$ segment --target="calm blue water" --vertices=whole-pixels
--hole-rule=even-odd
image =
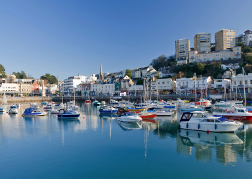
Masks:
[[[246,133],[228,134],[220,134],[189,131],[179,131],[176,117],[164,118],[149,122],[143,122],[139,125],[124,125],[117,123],[116,117],[99,116],[97,108],[80,104],[81,115],[80,120],[70,121],[66,121],[58,120],[55,115],[44,117],[28,118],[21,117],[21,114],[15,115],[9,115],[6,113],[0,114],[0,178],[178,178],[247,178],[252,178],[251,170],[252,166],[252,128],[247,130]],[[24,109],[20,108],[20,112]]]

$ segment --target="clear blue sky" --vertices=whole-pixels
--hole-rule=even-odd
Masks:
[[[90,75],[94,73],[99,73],[99,66],[102,64],[104,72],[115,72],[129,68],[130,69],[149,65],[153,59],[163,54],[167,56],[175,54],[175,40],[183,38],[188,38],[191,42],[191,47],[193,47],[193,38],[196,33],[203,32],[210,32],[212,36],[212,42],[214,42],[214,33],[222,29],[229,29],[236,30],[236,35],[243,33],[246,30],[252,30],[251,11],[252,4],[251,0],[232,1],[228,0],[214,0],[210,1],[194,0],[162,0],[138,0],[91,0],[87,1],[83,0],[66,1],[62,0],[32,0],[28,1],[24,0],[2,0],[0,4],[0,62],[5,68],[7,73],[17,72],[23,70],[35,78],[38,78],[46,73],[58,76],[61,81],[71,75]]]

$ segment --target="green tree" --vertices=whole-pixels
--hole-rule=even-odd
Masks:
[[[13,75],[17,76],[16,77],[16,78],[21,79],[27,79],[27,76],[25,72],[21,70],[21,72],[13,72]]]
[[[130,79],[132,77],[131,70],[127,69],[126,70],[125,75],[127,75]]]
[[[48,83],[50,84],[54,84],[58,82],[57,78],[53,75],[51,75],[48,73],[47,73],[39,78],[42,78],[40,79],[47,80]]]
[[[252,64],[252,56],[246,56],[245,59],[246,62],[250,64]]]
[[[242,42],[240,43],[238,43],[237,46],[241,46],[241,51],[244,52],[244,48],[247,46]]]
[[[1,63],[0,65],[0,77],[1,75],[4,79],[6,76],[5,69],[3,65]]]

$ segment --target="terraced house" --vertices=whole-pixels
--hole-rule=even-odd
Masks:
[[[219,60],[237,59],[241,58],[241,47],[239,46],[235,46],[237,47],[233,47],[230,49],[225,50],[221,51],[214,51],[206,52],[190,51],[189,54],[189,61],[190,63],[197,62],[205,62]]]

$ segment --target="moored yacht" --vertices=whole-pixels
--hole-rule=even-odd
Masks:
[[[142,120],[142,118],[138,115],[132,112],[127,112],[120,114],[117,118],[118,121],[127,122],[138,122]]]
[[[230,121],[226,119],[220,117],[216,117],[212,116],[204,111],[195,111],[193,112],[187,112],[183,113],[180,120],[179,125],[181,129],[186,129],[203,131],[214,132],[232,132],[236,131],[239,127],[243,125],[243,123],[236,121]]]
[[[218,116],[222,116],[228,119],[234,120],[247,121],[252,121],[252,113],[249,113],[246,108],[240,108],[236,107],[234,108],[226,109],[225,112],[213,112],[213,115]]]
[[[44,116],[48,113],[42,111],[38,108],[26,108],[23,114],[23,116]]]
[[[10,106],[9,114],[18,114],[17,106],[15,105],[11,105],[13,106]]]

